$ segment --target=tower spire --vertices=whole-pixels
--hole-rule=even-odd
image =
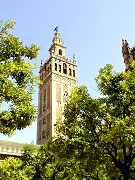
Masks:
[[[60,26],[56,26],[54,30],[55,31],[54,36],[52,40],[52,43],[49,49],[50,55],[51,58],[54,54],[55,55],[65,56],[66,48],[66,46],[65,46],[60,34],[58,31],[58,27]]]

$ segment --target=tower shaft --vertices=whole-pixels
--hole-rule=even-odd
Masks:
[[[39,75],[40,73],[40,78],[43,83],[41,84],[39,88],[38,105],[38,110],[37,131],[37,144],[41,144],[45,142],[53,136],[55,136],[55,124],[63,120],[62,114],[63,108],[68,99],[68,97],[73,88],[77,86],[78,85],[77,68],[75,57],[73,60],[69,60],[66,56],[66,47],[64,44],[58,31],[56,31],[49,50],[50,54],[50,55],[49,59],[40,67]]]

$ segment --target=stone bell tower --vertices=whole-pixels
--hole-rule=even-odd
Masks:
[[[45,63],[41,65],[39,73],[40,74],[40,78],[43,83],[39,88],[38,105],[38,110],[37,131],[37,144],[41,144],[45,142],[53,136],[55,135],[55,125],[58,120],[61,121],[62,119],[62,112],[64,105],[67,101],[70,93],[72,89],[78,85],[77,67],[75,57],[74,55],[73,60],[69,60],[66,56],[66,47],[64,44],[59,32],[58,31],[58,27],[55,28],[55,33],[53,38],[52,43],[49,49],[49,54],[50,54],[49,58]]]
[[[131,70],[131,68],[130,64],[131,64],[134,59],[135,61],[135,46],[132,48],[129,47],[127,40],[122,40],[122,52],[124,60],[125,66],[125,71],[130,70]]]

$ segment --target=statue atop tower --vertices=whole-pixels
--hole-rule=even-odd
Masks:
[[[58,27],[60,26],[56,26],[54,30],[56,32],[58,32]]]

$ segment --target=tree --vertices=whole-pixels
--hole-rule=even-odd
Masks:
[[[134,179],[135,177],[135,139],[135,84],[135,62],[133,62],[131,66],[132,71],[125,72],[121,73],[116,73],[112,70],[112,66],[107,66],[100,70],[99,74],[96,79],[100,90],[104,97],[101,102],[102,102],[102,112],[101,110],[98,117],[104,119],[105,125],[101,132],[102,132],[101,139],[103,144],[102,147],[104,147],[104,152],[107,153],[111,161],[114,165],[120,172],[124,180],[130,179]]]
[[[24,180],[32,180],[32,178],[30,174],[29,175],[30,168],[28,167],[23,167],[22,169],[22,160],[18,158],[10,157],[6,159],[0,164],[0,179],[3,180],[17,180],[15,179],[19,180],[23,179]]]
[[[107,65],[103,68],[100,69],[99,74],[96,78],[97,84],[102,96],[99,98],[93,99],[89,94],[86,87],[81,87],[76,89],[71,95],[71,99],[65,107],[64,114],[65,119],[63,123],[63,126],[59,127],[62,136],[66,137],[65,141],[67,141],[70,146],[69,150],[70,156],[76,158],[76,162],[79,163],[80,167],[78,170],[78,175],[84,177],[84,178],[88,177],[92,179],[102,179],[104,174],[106,179],[125,179],[123,180],[135,179],[135,61],[132,64],[132,71],[125,72],[119,73],[114,72],[111,65]]]
[[[81,180],[79,179],[88,180],[88,179],[95,180],[130,180],[135,179],[135,61],[132,64],[132,71],[117,73],[113,71],[113,67],[111,65],[107,65],[103,68],[101,68],[96,79],[98,87],[101,92],[101,97],[97,98],[92,98],[85,86],[77,87],[72,93],[69,101],[64,108],[64,119],[63,123],[57,125],[57,136],[53,139],[49,141],[44,145],[42,145],[40,149],[36,150],[32,147],[25,148],[23,157],[21,159],[22,163],[19,169],[24,171],[27,178],[28,172],[32,179],[38,179],[45,180],[43,179],[56,180],[63,179],[67,180],[72,179]]]
[[[97,119],[98,105],[98,100],[94,99],[91,98],[86,87],[82,86],[83,87],[76,88],[71,95],[71,99],[70,100],[65,107],[64,112],[64,116],[65,118],[62,126],[58,127],[57,126],[59,133],[59,137],[65,137],[64,139],[66,145],[67,153],[65,153],[65,157],[67,157],[68,161],[72,162],[70,165],[70,169],[72,169],[75,173],[77,178],[84,179],[94,179],[92,180],[107,179],[105,170],[102,157],[101,159],[100,156],[102,151],[101,150],[97,145],[96,133],[98,125],[98,124],[102,125],[101,124],[100,120],[98,123]],[[93,129],[93,132],[91,132],[91,129]],[[93,123],[91,122],[93,119]]]
[[[29,173],[33,178],[38,180],[40,179],[42,180],[47,179],[51,180],[62,179],[66,179],[67,177],[70,179],[72,179],[74,175],[72,169],[69,168],[68,164],[70,163],[65,155],[66,152],[64,147],[65,147],[62,141],[64,141],[62,139],[59,139],[55,140],[51,140],[46,143],[47,144],[42,145],[39,149],[35,149],[34,146],[28,146],[24,148],[24,153],[21,159],[22,159],[23,163],[23,167],[29,167]]]
[[[0,105],[2,105],[1,109],[0,114],[0,132],[4,134],[11,134],[17,129],[22,129],[31,124],[35,119],[36,109],[32,103],[32,95],[34,92],[34,87],[33,89],[34,84],[38,82],[38,78],[33,74],[33,70],[36,66],[30,62],[32,60],[36,58],[38,54],[39,49],[40,49],[38,45],[32,44],[29,48],[28,46],[24,46],[22,42],[12,34],[8,33],[8,30],[14,28],[15,22],[11,21],[12,22],[3,23],[1,20],[0,25]],[[3,109],[2,107],[7,107]]]

